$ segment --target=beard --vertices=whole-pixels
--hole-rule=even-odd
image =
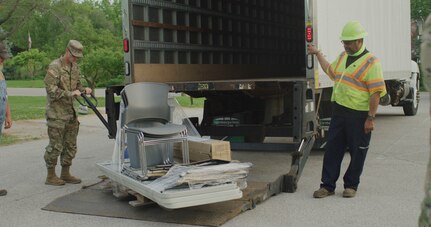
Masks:
[[[352,55],[356,53],[351,49],[349,48],[345,48],[345,51],[348,55]]]

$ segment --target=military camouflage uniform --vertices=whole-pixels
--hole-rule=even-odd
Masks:
[[[423,79],[428,90],[431,90],[431,14],[427,20],[425,24],[421,49],[421,60],[422,64],[421,66],[423,75]],[[427,227],[431,226],[431,153],[430,155],[430,159],[428,163],[427,173],[425,185],[425,198],[422,204],[422,211],[419,220],[419,227]]]
[[[61,58],[54,60],[49,66],[44,81],[46,88],[47,95],[46,114],[48,130],[49,142],[44,157],[47,168],[52,168],[56,166],[58,157],[59,155],[61,166],[70,166],[77,151],[77,136],[79,128],[79,123],[73,104],[73,91],[78,90],[84,93],[84,90],[80,82],[80,71],[78,66],[75,62],[67,65],[62,56]]]

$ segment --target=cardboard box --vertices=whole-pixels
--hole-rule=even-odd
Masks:
[[[201,160],[215,159],[231,161],[231,154],[230,143],[229,141],[225,141],[209,139],[203,140],[205,139],[196,138],[198,139],[188,139],[189,152],[190,162],[203,161]],[[182,158],[181,148],[180,144],[176,144],[174,148],[174,158]]]

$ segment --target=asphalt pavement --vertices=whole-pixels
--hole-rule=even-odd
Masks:
[[[358,192],[355,198],[342,198],[342,179],[339,180],[335,195],[322,199],[312,199],[312,192],[318,188],[322,165],[323,151],[313,151],[305,167],[296,193],[283,193],[268,199],[254,209],[244,213],[227,222],[224,226],[280,226],[297,227],[320,226],[324,227],[343,226],[401,226],[416,226],[421,204],[424,194],[424,184],[426,168],[429,159],[430,103],[429,93],[421,93],[421,101],[418,115],[409,117],[403,115],[402,108],[380,107],[377,116],[376,125]],[[43,158],[44,149],[48,142],[46,139],[28,142],[11,146],[0,147],[0,188],[7,188],[10,194],[0,198],[0,226],[107,226],[183,226],[179,225],[83,215],[60,213],[40,210],[56,198],[78,191],[82,185],[94,183],[102,173],[96,168],[95,163],[111,159],[114,141],[108,139],[106,130],[96,117],[86,117],[81,119],[78,152],[72,167],[72,173],[84,179],[81,185],[68,185],[60,187],[44,185],[46,171]],[[342,166],[342,174],[347,167],[349,158],[347,154]],[[42,122],[40,127],[45,127]]]

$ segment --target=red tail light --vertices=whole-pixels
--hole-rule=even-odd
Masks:
[[[124,39],[123,42],[123,49],[125,53],[128,53],[129,51],[129,40],[128,39]]]
[[[306,27],[306,41],[308,42],[312,42],[313,40],[313,30],[312,25],[311,27],[310,25]]]

